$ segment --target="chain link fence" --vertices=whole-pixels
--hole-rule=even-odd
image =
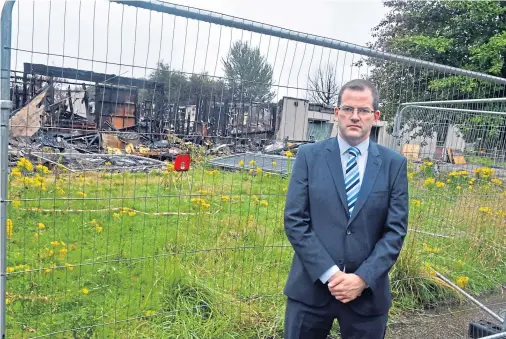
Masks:
[[[463,300],[461,295],[435,273],[441,274],[472,295],[488,294],[489,302],[502,310],[505,302],[496,293],[506,279],[505,252],[505,79],[378,51],[348,43],[221,14],[155,1],[5,2],[2,13],[1,88],[1,244],[0,327],[7,338],[154,338],[171,337],[194,338],[236,337],[245,338],[282,338],[284,307],[283,288],[293,252],[283,230],[283,209],[289,174],[299,145],[337,136],[333,110],[340,86],[354,78],[370,78],[380,89],[382,119],[373,128],[371,140],[403,153],[410,161],[410,229],[401,257],[390,273],[395,298],[389,335],[393,338],[428,334],[417,329],[413,319],[441,319],[438,332],[446,337],[467,337],[470,321],[492,320],[485,315],[467,314],[453,328],[447,317],[430,310]]]

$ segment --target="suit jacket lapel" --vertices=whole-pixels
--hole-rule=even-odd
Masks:
[[[329,144],[328,148],[328,152],[326,156],[326,161],[333,179],[333,181],[346,213],[345,213],[348,217],[348,213],[346,193],[344,183],[344,179],[342,167],[340,151],[338,143],[337,138],[333,138]]]
[[[360,210],[362,208],[370,193],[375,181],[382,162],[379,152],[377,148],[376,144],[371,141],[369,145],[368,156],[366,167],[364,174],[363,182],[360,189],[360,193],[353,211],[352,215],[348,221],[348,226],[352,222]]]

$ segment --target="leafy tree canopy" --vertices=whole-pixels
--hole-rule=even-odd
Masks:
[[[375,41],[367,46],[377,50],[403,55],[423,60],[506,78],[506,2],[498,1],[416,1],[394,0],[383,2],[390,10],[386,16],[373,30]],[[445,100],[473,98],[500,97],[504,96],[505,86],[463,76],[456,76],[443,72],[369,57],[365,62],[372,66],[371,78],[380,88],[382,96],[382,107],[383,117],[392,122],[399,103],[414,101]],[[504,133],[496,133],[497,117],[491,118],[484,117],[480,121],[481,127],[492,132],[486,137],[505,140]],[[435,120],[432,125],[456,120],[457,113],[444,112],[444,114],[433,115]],[[488,104],[478,107],[485,110],[504,110],[504,106]],[[432,132],[432,128],[422,128],[422,134],[428,135]],[[469,133],[466,141],[471,142],[475,139],[474,133]],[[464,108],[474,108],[468,105]],[[473,122],[477,124],[475,116]],[[464,122],[460,124],[472,124]]]
[[[225,74],[228,79],[228,85],[232,90],[235,101],[247,102],[251,101],[268,102],[275,96],[271,90],[273,71],[266,58],[262,56],[258,47],[254,48],[249,46],[247,42],[237,41],[232,46],[227,57],[222,59],[223,67]]]

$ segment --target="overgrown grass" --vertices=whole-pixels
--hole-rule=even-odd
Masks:
[[[292,251],[283,230],[283,208],[288,179],[262,172],[253,164],[245,164],[245,169],[237,172],[222,171],[200,164],[180,179],[170,166],[163,170],[146,173],[118,173],[98,172],[77,175],[41,167],[33,169],[24,161],[10,177],[9,197],[8,284],[7,324],[9,337],[30,337],[47,335],[52,338],[170,337],[183,338],[282,338],[284,299],[281,293],[291,261]],[[481,171],[471,184],[473,173],[443,174],[432,181],[432,165],[426,162],[419,170],[410,172],[410,193],[411,197],[410,230],[402,255],[391,273],[395,300],[394,317],[398,310],[417,309],[456,297],[455,293],[436,278],[431,270],[436,269],[472,292],[488,291],[506,280],[505,257],[505,204],[502,199],[503,184],[490,173]]]
[[[468,163],[471,164],[489,167],[504,168],[506,164],[503,160],[495,159],[490,157],[484,156],[476,156],[468,155],[464,157]]]

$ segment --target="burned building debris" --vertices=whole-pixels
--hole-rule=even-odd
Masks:
[[[208,154],[219,156],[251,152],[279,155],[288,150],[294,150],[301,144],[314,141],[314,121],[306,121],[315,115],[308,114],[307,100],[284,97],[279,103],[237,102],[233,96],[225,94],[225,87],[204,94],[201,88],[189,88],[195,95],[182,98],[180,93],[176,96],[162,82],[39,64],[25,63],[22,74],[13,70],[11,77],[11,97],[13,108],[10,118],[10,151],[34,154],[38,152],[68,154],[125,154],[160,160],[171,160],[180,153],[185,152],[184,144],[195,144],[206,147]],[[317,135],[330,134],[333,130],[329,127],[333,120],[327,111],[319,122],[326,126]]]

